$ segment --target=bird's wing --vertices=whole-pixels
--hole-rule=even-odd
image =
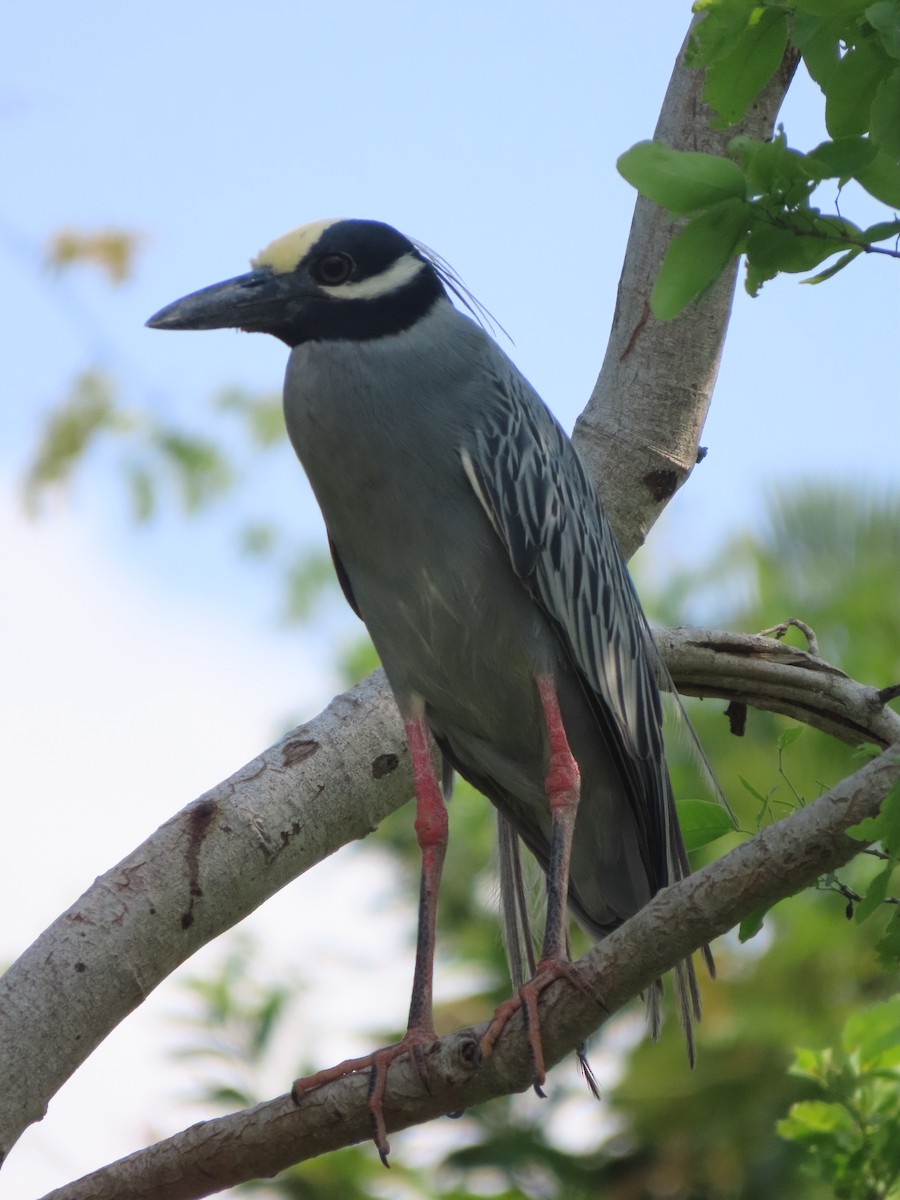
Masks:
[[[327,539],[336,575],[345,599],[358,618],[363,619],[351,585],[350,579],[330,532]]]
[[[576,450],[535,392],[511,365],[495,371],[483,423],[462,451],[462,462],[468,479],[508,553],[512,567],[549,618],[582,679],[603,734],[619,765],[644,841],[644,860],[657,887],[682,873],[672,859],[681,843],[673,834],[674,811],[662,740],[662,709],[656,673],[657,652],[644,615],[593,484]]]

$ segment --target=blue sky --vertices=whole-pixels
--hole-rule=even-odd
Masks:
[[[448,259],[514,338],[511,355],[570,429],[601,363],[634,196],[614,170],[617,154],[651,133],[689,9],[667,0],[620,6],[520,3],[284,3],[124,6],[103,1],[76,8],[53,0],[42,6],[17,6],[5,17],[7,59],[0,99],[6,185],[0,203],[5,402],[0,413],[0,510],[10,571],[2,612],[7,747],[16,812],[4,855],[41,833],[42,870],[31,871],[18,849],[3,869],[22,920],[6,927],[0,957],[12,957],[91,880],[174,810],[258,751],[288,713],[313,713],[335,688],[327,646],[282,637],[270,579],[235,560],[220,517],[184,525],[173,517],[137,534],[126,514],[113,455],[96,453],[70,496],[33,525],[22,519],[16,487],[45,415],[80,370],[99,365],[116,375],[129,402],[202,429],[211,393],[228,384],[277,391],[284,370],[285,348],[271,339],[225,333],[172,335],[144,330],[146,316],[185,292],[240,272],[258,248],[292,226],[327,216],[376,216],[421,239]],[[900,441],[896,369],[897,263],[872,257],[820,288],[778,279],[753,303],[739,292],[705,443],[710,453],[653,535],[648,550],[661,561],[691,563],[729,532],[754,526],[767,487],[814,474],[895,485]],[[133,280],[115,291],[84,269],[57,281],[42,268],[43,246],[67,225],[87,232],[115,225],[145,237]],[[97,1087],[89,1081],[59,1101],[9,1177],[56,1184],[99,1163],[108,1148],[65,1133],[74,1112],[90,1103],[98,1127]],[[304,481],[286,449],[259,485],[314,543],[322,529]],[[807,149],[824,137],[817,92],[801,78],[782,114],[791,143]],[[123,1154],[141,1141],[140,1097],[115,1119],[130,1125],[112,1152]],[[405,1009],[406,965],[401,962],[397,1012]],[[45,753],[48,728],[63,750]]]

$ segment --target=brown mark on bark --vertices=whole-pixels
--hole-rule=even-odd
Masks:
[[[218,810],[217,804],[211,800],[202,800],[189,807],[187,812],[188,832],[187,862],[188,866],[189,899],[187,909],[181,917],[181,926],[183,930],[189,929],[193,922],[193,913],[194,901],[203,895],[199,880],[199,866],[200,850],[208,829]]]
[[[661,502],[669,499],[676,489],[678,484],[678,473],[672,469],[662,469],[649,472],[644,476],[643,481],[655,502]]]
[[[399,764],[399,757],[393,753],[386,753],[376,757],[372,763],[372,775],[373,779],[378,780],[383,778],[396,770]]]
[[[319,743],[314,740],[306,740],[298,738],[288,740],[282,747],[282,763],[285,768],[291,767],[311,756],[319,749]]]

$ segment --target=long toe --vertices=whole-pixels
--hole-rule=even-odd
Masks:
[[[490,1056],[509,1021],[519,1010],[523,1010],[532,1069],[533,1086],[539,1096],[544,1097],[543,1086],[546,1076],[538,1003],[541,994],[553,983],[562,978],[585,991],[585,986],[576,965],[564,959],[543,959],[538,965],[535,975],[522,986],[518,992],[498,1006],[480,1044],[481,1051],[485,1057]]]
[[[389,1145],[383,1111],[383,1104],[388,1072],[393,1063],[408,1056],[424,1089],[430,1090],[427,1063],[427,1052],[438,1039],[432,1030],[410,1029],[401,1041],[358,1058],[345,1060],[335,1066],[295,1081],[290,1094],[298,1106],[306,1093],[353,1073],[369,1070],[368,1106],[373,1141],[384,1165],[389,1168]]]

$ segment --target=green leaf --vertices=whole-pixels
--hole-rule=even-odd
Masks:
[[[795,1056],[794,1061],[789,1069],[789,1074],[796,1077],[817,1080],[821,1079],[824,1073],[825,1061],[824,1054],[828,1053],[798,1046],[794,1051]]]
[[[874,197],[892,208],[900,208],[900,163],[888,154],[880,152],[870,164],[859,171],[856,176],[860,184]]]
[[[734,823],[724,808],[718,803],[697,799],[685,799],[676,803],[679,821],[686,846],[689,851],[695,850],[716,840],[729,833],[734,832]]]
[[[802,736],[805,731],[805,727],[801,725],[794,725],[782,731],[779,735],[777,741],[778,748],[783,751],[791,746]]]
[[[900,852],[900,783],[895,783],[886,795],[876,816],[867,818],[857,824],[847,828],[846,832],[849,836],[866,844],[880,842],[894,853]]]
[[[733,257],[741,252],[747,228],[752,216],[752,207],[744,201],[732,198],[713,206],[690,222],[673,240],[667,251],[651,295],[651,308],[657,319],[666,320],[677,316],[691,300],[697,297],[718,278]]]
[[[801,280],[801,284],[816,285],[826,281],[831,278],[848,265],[863,252],[861,248],[855,248],[850,250],[840,257],[832,266],[821,272],[807,279]]]
[[[865,8],[865,16],[870,25],[878,32],[881,45],[887,54],[894,58],[900,59],[900,3],[896,0],[879,0]]]
[[[217,445],[208,439],[170,429],[156,430],[153,440],[156,447],[171,468],[181,489],[183,503],[187,512],[194,512],[212,499],[228,490],[233,483],[233,474],[230,466]]]
[[[131,495],[133,518],[140,523],[146,522],[153,514],[156,504],[156,491],[153,477],[147,469],[141,466],[126,467],[126,477]]]
[[[865,1067],[876,1065],[879,1058],[884,1052],[894,1049],[900,1040],[900,996],[895,995],[885,1002],[852,1013],[845,1024],[842,1036],[843,1047],[847,1054],[858,1054],[861,1066]]]
[[[862,900],[854,908],[854,919],[857,924],[862,924],[880,909],[888,892],[888,887],[896,865],[894,862],[889,862],[871,881]]]
[[[748,264],[767,270],[773,274],[780,271],[794,273],[810,270],[819,264],[822,260],[844,248],[845,243],[818,236],[795,227],[785,228],[760,222],[751,230],[746,249]]]
[[[685,57],[686,65],[693,68],[705,67],[731,56],[745,34],[753,13],[762,8],[756,0],[731,0],[727,3],[717,0],[696,0],[693,6],[694,13],[702,15],[702,20],[694,27]]]
[[[832,138],[836,138],[867,133],[870,126],[870,110],[878,88],[883,78],[883,56],[876,52],[871,42],[861,40],[858,45],[848,50],[838,64],[829,80],[826,95],[826,126]]]
[[[745,778],[741,774],[738,777],[742,785],[749,794],[759,801],[764,804],[768,803],[767,797],[763,795]]]
[[[788,1140],[800,1140],[820,1137],[824,1134],[839,1132],[853,1133],[854,1129],[852,1118],[843,1105],[817,1100],[797,1102],[791,1106],[788,1117],[778,1122],[776,1127],[779,1135]]]
[[[286,435],[283,413],[283,405],[280,393],[270,393],[254,394],[240,388],[227,388],[216,397],[216,406],[223,411],[235,413],[244,418],[250,435],[257,446],[267,448],[278,442],[283,441]]]
[[[806,12],[797,11],[794,15],[792,31],[792,42],[800,52],[810,76],[824,91],[840,60],[839,51],[840,24],[835,22],[831,15],[821,16]]]
[[[728,151],[736,157],[743,168],[753,192],[761,194],[773,193],[784,197],[787,203],[796,203],[802,201],[814,187],[816,177],[808,165],[806,156],[788,147],[784,133],[780,131],[768,142],[741,135],[731,140],[728,145]]]
[[[738,934],[740,943],[748,942],[758,934],[763,927],[766,914],[770,911],[771,906],[765,906],[753,911],[745,916],[740,922]]]
[[[882,151],[894,158],[900,157],[900,67],[883,80],[877,90],[871,106],[871,135]]]
[[[788,14],[783,8],[755,6],[745,29],[728,55],[710,64],[707,68],[703,96],[704,101],[718,113],[724,126],[732,125],[744,116],[750,105],[779,67],[787,45],[788,31]]]
[[[861,236],[863,242],[870,244],[900,236],[900,220],[894,220],[875,224],[862,231]]]
[[[261,521],[250,521],[239,531],[238,540],[241,553],[251,557],[262,558],[271,554],[275,548],[278,541],[279,531],[271,522]]]
[[[811,172],[818,179],[837,177],[844,178],[855,176],[857,172],[872,162],[878,153],[878,148],[866,138],[861,136],[850,136],[822,143],[804,157]]]
[[[51,486],[61,486],[68,482],[75,468],[83,459],[100,434],[127,432],[131,426],[130,420],[117,410],[112,382],[100,372],[88,370],[78,376],[66,401],[52,412],[41,433],[40,442],[25,479],[24,490],[26,506],[32,511],[36,510],[42,493]]]
[[[642,194],[675,214],[686,214],[705,208],[732,197],[745,197],[746,181],[743,173],[736,163],[720,156],[697,152],[675,151],[659,142],[645,141],[637,144],[619,158],[617,164],[620,174]]]
[[[834,21],[840,19],[844,25],[849,21],[855,21],[864,8],[864,3],[859,0],[796,0],[797,5],[803,12]]]
[[[876,949],[880,965],[884,970],[894,972],[900,959],[900,911],[895,910],[889,921],[884,933],[877,944]]]

